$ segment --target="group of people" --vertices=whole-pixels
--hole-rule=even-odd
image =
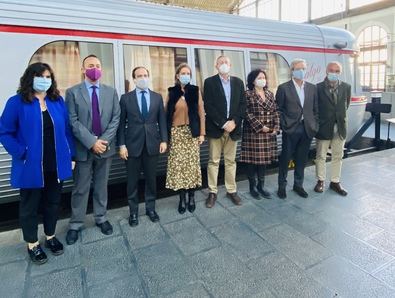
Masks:
[[[346,111],[350,102],[350,85],[338,79],[343,67],[337,62],[328,63],[326,80],[316,86],[304,81],[306,61],[296,58],[291,65],[292,79],[278,87],[276,97],[268,88],[267,72],[259,69],[251,71],[247,78],[247,92],[241,79],[230,75],[231,62],[228,56],[218,56],[215,66],[219,73],[204,80],[203,96],[197,86],[191,84],[192,70],[185,62],[176,68],[174,86],[168,88],[167,99],[150,89],[150,72],[145,66],[138,66],[131,71],[136,88],[118,98],[116,90],[100,82],[102,71],[100,59],[93,54],[83,58],[81,71],[84,76],[83,82],[66,90],[65,100],[60,96],[53,71],[48,64],[39,62],[30,65],[21,78],[17,94],[8,100],[0,120],[0,141],[12,157],[11,186],[20,189],[20,204],[19,215],[23,236],[31,260],[37,264],[44,264],[48,259],[37,238],[39,205],[43,206],[43,222],[46,248],[54,255],[63,254],[64,246],[55,235],[56,225],[63,181],[73,176],[71,203],[72,212],[66,237],[67,244],[71,245],[75,243],[84,224],[90,190],[92,189],[94,219],[102,234],[113,234],[113,228],[106,216],[108,198],[107,185],[112,158],[117,153],[125,161],[127,174],[127,196],[130,214],[128,223],[133,227],[138,225],[138,181],[143,170],[145,182],[145,213],[153,223],[161,220],[155,209],[156,191],[156,168],[159,155],[168,151],[166,187],[179,192],[178,213],[195,211],[195,190],[202,185],[200,158],[200,145],[208,138],[209,160],[207,168],[209,194],[205,203],[207,208],[213,208],[217,199],[217,183],[221,154],[224,159],[226,196],[236,205],[242,204],[236,185],[236,160],[237,142],[241,139],[240,161],[246,164],[251,196],[256,199],[271,198],[272,194],[264,187],[266,165],[277,161],[277,135],[282,131],[282,150],[279,160],[278,197],[285,200],[288,165],[291,159],[295,161],[294,192],[303,197],[309,196],[303,187],[304,170],[313,136],[318,140],[316,161],[317,177],[316,192],[324,192],[326,154],[330,147],[332,155],[332,173],[330,188],[342,195],[348,194],[340,184],[340,174],[344,142],[346,135]]]

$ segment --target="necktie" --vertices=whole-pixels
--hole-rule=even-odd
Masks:
[[[148,115],[147,101],[145,95],[146,91],[141,91],[141,112],[144,119],[146,119]]]
[[[91,97],[92,105],[92,131],[96,136],[100,136],[102,132],[100,117],[99,105],[98,98],[96,91],[97,86],[92,86],[92,99]]]

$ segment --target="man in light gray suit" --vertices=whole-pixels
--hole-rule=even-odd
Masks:
[[[304,81],[306,66],[306,61],[302,59],[296,59],[291,62],[292,80],[282,84],[277,88],[276,99],[280,116],[280,124],[282,132],[282,150],[279,162],[278,187],[278,196],[282,199],[286,199],[286,190],[288,165],[292,157],[295,164],[293,190],[301,197],[307,198],[309,194],[303,189],[304,171],[312,139],[318,130],[318,99],[316,86],[310,83]]]
[[[101,62],[95,55],[89,55],[83,60],[82,69],[85,78],[84,82],[67,89],[65,98],[69,113],[70,122],[75,139],[76,151],[75,159],[76,163],[74,171],[74,184],[71,201],[72,213],[66,238],[67,245],[74,244],[78,239],[78,232],[83,226],[86,213],[91,182],[93,181],[93,206],[96,225],[100,228],[102,233],[107,235],[112,234],[113,228],[106,218],[107,204],[107,184],[112,158],[115,153],[115,139],[120,117],[120,110],[117,92],[111,87],[98,82],[101,76]]]

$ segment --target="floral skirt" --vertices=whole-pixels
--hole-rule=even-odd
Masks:
[[[166,187],[173,190],[186,189],[190,189],[198,187],[202,185],[202,179],[200,163],[200,148],[198,142],[198,138],[193,138],[189,126],[185,125],[183,126],[171,127],[171,137],[167,168],[166,183]]]

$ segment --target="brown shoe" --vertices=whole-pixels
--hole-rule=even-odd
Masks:
[[[207,208],[212,208],[215,204],[216,198],[217,200],[217,195],[214,193],[209,193],[209,195],[207,199],[206,198],[206,203],[205,203]]]
[[[335,183],[336,182],[331,182],[329,186],[330,188],[331,189],[335,191],[337,193],[343,196],[347,196],[347,191],[341,186],[339,182]]]
[[[242,205],[241,200],[242,199],[238,196],[237,192],[233,193],[227,193],[226,195],[234,204],[239,206]]]
[[[324,181],[318,180],[316,186],[314,187],[314,191],[318,193],[322,193],[324,190]]]

